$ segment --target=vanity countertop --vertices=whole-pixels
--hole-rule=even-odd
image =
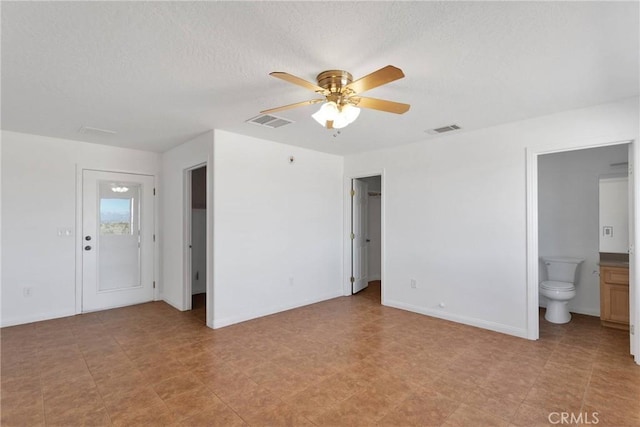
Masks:
[[[599,261],[598,265],[604,267],[612,267],[629,268],[629,255],[626,253],[609,253],[599,252]]]

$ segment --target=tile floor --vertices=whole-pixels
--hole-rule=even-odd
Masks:
[[[560,424],[562,412],[574,414],[574,424],[609,426],[640,426],[640,369],[627,354],[628,340],[625,332],[601,328],[597,318],[577,315],[568,325],[553,325],[541,320],[541,340],[533,342],[381,306],[378,286],[372,286],[355,297],[332,300],[217,330],[207,329],[198,315],[180,312],[160,302],[1,329],[1,426],[163,426],[287,426],[534,426]]]

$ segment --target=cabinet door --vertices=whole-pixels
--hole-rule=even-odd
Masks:
[[[604,287],[604,302],[603,306],[604,310],[603,316],[603,320],[629,324],[629,296],[628,285],[622,285],[618,284],[606,283]]]

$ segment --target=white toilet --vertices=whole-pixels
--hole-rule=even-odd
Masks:
[[[546,297],[548,301],[546,310],[545,319],[552,323],[561,324],[568,323],[571,319],[571,315],[568,309],[568,301],[576,296],[576,291],[574,283],[576,275],[577,267],[585,260],[580,258],[566,257],[541,257],[547,269],[548,280],[540,283],[539,288],[540,294]]]

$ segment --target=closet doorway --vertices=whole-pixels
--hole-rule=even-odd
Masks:
[[[206,324],[207,300],[207,214],[207,166],[201,166],[188,171],[189,198],[187,206],[188,234],[188,241],[187,280],[187,289],[190,289],[192,314]]]
[[[382,280],[382,179],[381,175],[359,178],[352,179],[351,204],[352,208],[351,223],[351,247],[352,295],[365,290],[367,295],[374,296],[380,301],[381,296]]]

